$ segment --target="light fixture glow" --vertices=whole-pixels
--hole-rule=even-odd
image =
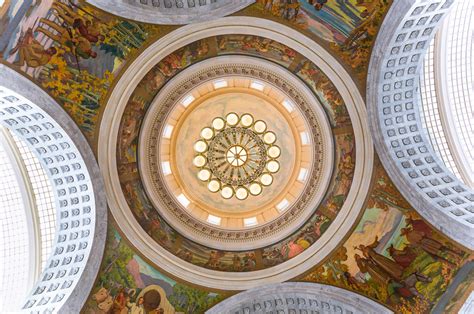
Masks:
[[[230,113],[226,116],[226,120],[227,122],[230,126],[234,126],[238,124],[240,120],[238,115],[235,113]]]
[[[197,155],[193,160],[193,164],[197,167],[203,167],[207,162],[206,158],[205,158],[201,155]]]
[[[201,133],[201,137],[205,139],[206,140],[211,140],[214,135],[214,130],[211,128],[207,127],[203,129],[202,129]]]
[[[270,160],[266,165],[267,170],[272,173],[277,173],[280,168],[280,166],[278,162],[274,160]]]
[[[261,176],[260,181],[262,185],[267,186],[271,185],[273,181],[273,177],[269,174],[266,173]]]
[[[305,181],[307,176],[308,170],[305,168],[301,168],[297,179],[298,181],[303,182]]]
[[[263,91],[265,86],[262,82],[256,81],[252,81],[250,85],[250,88],[261,91]]]
[[[281,153],[280,147],[274,144],[277,140],[276,133],[267,130],[267,124],[261,120],[254,121],[254,117],[246,112],[240,116],[234,112],[230,112],[224,117],[217,117],[212,120],[212,125],[201,129],[199,140],[194,143],[194,152],[193,165],[199,169],[197,175],[198,179],[206,184],[209,191],[213,193],[220,192],[221,198],[228,199],[234,197],[240,200],[246,200],[250,195],[256,196],[261,194],[264,187],[272,185],[273,179],[272,174],[280,171],[280,164],[277,160]]]
[[[162,170],[164,176],[168,175],[172,173],[169,161],[164,161],[166,162],[162,162]]]
[[[191,95],[186,96],[184,99],[183,99],[181,103],[184,107],[188,107],[195,99],[196,98]]]
[[[251,184],[249,188],[250,194],[255,195],[253,196],[259,195],[262,191],[262,186],[258,183],[255,183]]]
[[[244,218],[244,226],[247,227],[254,226],[258,224],[257,218],[255,217],[252,217],[248,218]]]
[[[253,124],[254,120],[252,115],[248,114],[243,114],[240,121],[243,127],[249,127]]]
[[[267,126],[265,122],[261,120],[257,120],[259,121],[256,121],[253,127],[254,131],[259,134],[260,134],[264,133],[267,128]]]
[[[164,129],[163,133],[163,137],[166,138],[170,139],[173,131],[174,126],[167,124]]]
[[[180,194],[177,198],[180,203],[186,208],[189,206],[190,202],[187,197],[183,194]]]
[[[197,141],[194,145],[194,150],[199,153],[201,153],[205,152],[208,147],[207,143],[205,141],[199,140],[201,141]]]
[[[287,199],[283,199],[276,207],[280,213],[281,212],[284,211],[288,206],[289,205],[289,201]]]
[[[280,148],[276,145],[269,148],[267,153],[269,157],[274,158],[276,158],[280,156],[281,152]]]
[[[219,181],[214,179],[215,180],[211,180],[208,184],[208,188],[211,192],[215,193],[219,191],[221,187],[221,185]]]
[[[228,84],[227,80],[215,80],[213,84],[215,89],[223,88],[228,86]]]
[[[286,99],[282,102],[282,104],[289,113],[291,113],[294,109],[294,105],[290,100]]]
[[[236,190],[235,194],[238,200],[244,200],[248,197],[249,193],[247,189],[243,187],[240,187]]]
[[[234,194],[234,190],[233,188],[229,186],[226,186],[222,188],[221,192],[221,196],[225,199],[230,199]]]
[[[215,225],[220,225],[221,223],[221,217],[219,217],[209,214],[207,219],[207,223],[208,222]]]
[[[202,181],[207,181],[209,180],[211,176],[211,172],[207,169],[202,169],[198,174],[198,178]]]
[[[219,117],[217,118],[216,118],[212,121],[212,125],[214,129],[218,130],[218,131],[223,129],[225,126],[225,120]]]

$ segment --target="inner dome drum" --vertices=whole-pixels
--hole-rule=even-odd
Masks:
[[[147,113],[142,128],[139,144],[141,174],[147,193],[155,206],[170,224],[197,242],[218,248],[256,247],[268,244],[291,233],[314,212],[324,192],[332,171],[332,138],[328,120],[321,105],[298,79],[288,80],[282,78],[292,75],[279,67],[267,62],[247,57],[225,57],[201,62],[178,74],[157,96]],[[278,71],[285,71],[284,77]]]

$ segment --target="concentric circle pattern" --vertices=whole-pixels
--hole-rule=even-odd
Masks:
[[[332,166],[332,141],[330,128],[324,113],[305,85],[297,81],[296,85],[289,80],[280,78],[293,75],[274,65],[254,58],[232,57],[230,62],[225,58],[216,58],[196,64],[173,78],[160,92],[149,109],[143,124],[138,148],[141,156],[140,173],[146,191],[155,207],[172,226],[196,242],[216,248],[239,249],[243,247],[260,247],[275,242],[291,233],[315,211],[331,178]]]
[[[356,218],[363,202],[358,196],[366,190],[360,179],[370,174],[370,146],[366,145],[367,131],[363,129],[363,103],[354,86],[345,86],[337,77],[345,71],[328,68],[315,52],[309,52],[309,58],[299,52],[304,50],[297,41],[287,38],[283,41],[271,30],[267,29],[261,34],[269,38],[246,34],[240,35],[219,26],[215,29],[217,36],[185,27],[181,31],[196,32],[196,36],[185,36],[177,42],[170,42],[165,39],[145,52],[155,66],[145,75],[138,65],[132,65],[124,76],[134,87],[124,81],[115,88],[111,100],[117,102],[115,117],[121,116],[120,127],[104,128],[116,131],[116,155],[108,148],[110,158],[117,159],[117,179],[122,189],[114,192],[118,196],[114,214],[121,227],[138,236],[131,241],[143,250],[146,257],[168,272],[200,285],[227,289],[246,288],[265,282],[288,280],[322,260],[330,251],[329,246],[342,240],[342,230],[348,230]],[[242,168],[249,164],[255,164],[254,169],[232,174],[229,169]],[[171,55],[153,53],[164,43]],[[138,69],[142,73],[138,79],[129,75]],[[239,24],[241,19],[229,18],[230,22]],[[325,72],[337,80],[334,84]],[[180,65],[172,60],[185,60]]]
[[[194,144],[195,156],[193,162],[199,170],[197,175],[200,180],[208,184],[208,190],[213,193],[220,191],[223,198],[228,199],[234,196],[240,200],[245,200],[250,194],[254,196],[260,195],[264,186],[270,185],[273,181],[273,174],[279,171],[280,167],[277,159],[280,155],[280,148],[275,144],[276,136],[274,132],[268,131],[266,123],[262,120],[254,121],[253,115],[246,113],[240,116],[233,112],[226,115],[225,119],[219,116],[213,119],[212,126],[203,128],[201,132],[201,138]]]

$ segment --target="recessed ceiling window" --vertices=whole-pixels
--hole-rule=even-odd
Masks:
[[[208,215],[207,222],[208,222],[215,225],[220,225],[221,223],[221,217],[219,217],[212,215]]]
[[[10,311],[21,308],[26,297],[45,265],[51,251],[55,234],[56,217],[53,192],[46,174],[39,161],[26,144],[3,127],[0,127],[0,261],[0,312]]]
[[[290,100],[286,99],[285,99],[282,103],[286,110],[291,113],[294,109],[294,105]]]
[[[470,0],[458,0],[453,5],[452,9],[432,44],[425,58],[423,76],[421,80],[422,116],[430,137],[431,142],[435,150],[448,168],[461,180],[469,186],[474,187],[474,127],[474,64],[472,60],[474,56],[474,2]]]
[[[301,141],[303,146],[304,145],[308,145],[310,142],[309,134],[306,132],[301,132],[300,135]]]
[[[180,203],[186,208],[189,206],[190,202],[188,198],[183,194],[180,194],[177,198]]]
[[[263,91],[265,86],[264,83],[263,83],[259,81],[252,81],[250,87],[253,89],[260,90],[258,91]]]
[[[289,205],[289,201],[287,199],[283,199],[280,203],[278,203],[276,207],[280,213],[281,212],[284,211],[288,206]]]
[[[258,224],[257,218],[255,217],[251,217],[249,218],[245,218],[244,221],[244,226],[247,227],[254,226]]]
[[[170,168],[170,163],[167,161],[162,163],[162,171],[164,175],[168,175],[172,173],[171,166]]]
[[[183,102],[181,102],[184,107],[188,107],[195,99],[196,98],[191,95],[189,95],[185,97],[182,101]]]
[[[227,80],[218,80],[214,82],[214,85],[213,83],[215,89],[223,88],[228,86]]]

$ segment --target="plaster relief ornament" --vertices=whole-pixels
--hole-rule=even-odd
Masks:
[[[194,143],[195,156],[192,163],[199,169],[197,175],[198,179],[206,183],[209,191],[213,193],[220,193],[222,198],[227,199],[234,197],[240,200],[246,200],[250,195],[255,196],[260,195],[265,187],[269,186],[273,183],[274,175],[281,169],[278,160],[281,152],[280,147],[276,145],[277,138],[275,133],[267,129],[267,124],[261,120],[255,120],[251,114],[245,113],[241,115],[231,112],[224,117],[215,117],[210,126],[203,128],[200,134],[200,139]]]

